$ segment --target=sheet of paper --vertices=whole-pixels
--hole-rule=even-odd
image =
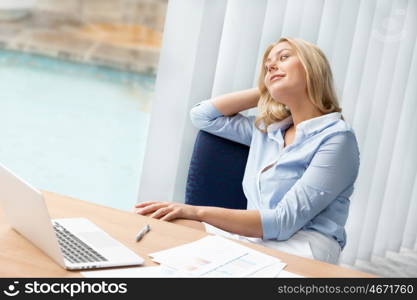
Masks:
[[[202,275],[204,277],[251,277],[251,275],[256,273],[265,268],[275,265],[281,261],[279,260],[261,253],[249,250],[247,254],[236,259],[228,262]],[[274,277],[279,271],[273,273],[272,277]]]
[[[272,264],[261,269],[256,272],[249,275],[248,277],[257,278],[276,278],[280,273],[286,266],[286,264],[281,262],[277,262],[277,263]]]
[[[81,273],[84,277],[91,278],[155,278],[178,277],[183,277],[183,275],[175,269],[165,266],[160,266],[142,267],[124,268],[120,268],[104,270],[86,271]]]
[[[280,278],[303,278],[305,277],[298,274],[293,273],[283,270],[278,274],[279,275],[275,277]]]
[[[154,261],[185,272],[190,276],[200,276],[216,268],[225,263],[235,259],[244,255],[247,253],[244,249],[237,247],[234,243],[222,238],[210,236],[208,236],[197,241],[155,253],[150,254]]]
[[[162,251],[150,254],[154,261],[173,268],[185,273],[189,277],[245,277],[263,268],[279,261],[280,260],[219,236],[207,236],[197,241]]]
[[[164,265],[148,267],[120,268],[107,270],[98,270],[81,272],[82,276],[89,278],[171,278],[190,277],[189,275],[179,272],[179,271]],[[283,276],[277,276],[286,265],[285,263],[277,262],[261,269],[249,275],[248,277],[257,278],[291,277],[302,277],[302,276],[284,271]],[[227,273],[229,267],[225,266],[224,268],[215,270],[211,273],[206,274],[204,277],[231,277]]]

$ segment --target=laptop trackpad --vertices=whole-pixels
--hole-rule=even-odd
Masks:
[[[109,235],[99,227],[87,219],[83,218],[66,218],[64,219],[55,219],[55,221],[59,223],[66,228],[75,235],[87,242],[94,248],[99,249],[114,247],[119,247],[123,245]]]
[[[77,235],[88,242],[90,245],[96,248],[111,247],[115,247],[120,246],[118,242],[113,239],[106,234],[100,231],[92,231],[90,232],[78,232]]]

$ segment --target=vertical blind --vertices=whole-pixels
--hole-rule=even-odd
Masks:
[[[417,113],[417,0],[266,0],[262,1],[242,0],[227,0],[224,22],[212,92],[212,96],[255,86],[263,51],[268,45],[283,36],[298,37],[318,45],[328,57],[333,70],[336,88],[345,118],[353,127],[357,135],[361,156],[361,165],[354,193],[351,198],[350,213],[346,227],[347,233],[347,244],[343,252],[341,262],[347,264],[354,264],[356,259],[369,260],[372,255],[384,256],[387,250],[399,251],[401,247],[414,248],[417,235],[417,125],[415,117]]]

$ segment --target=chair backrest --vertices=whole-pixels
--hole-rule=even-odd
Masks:
[[[196,139],[190,164],[186,187],[186,196],[185,203],[193,205],[212,206],[240,209],[246,209],[247,205],[247,200],[243,193],[242,182],[249,150],[249,147],[208,133],[200,130]]]

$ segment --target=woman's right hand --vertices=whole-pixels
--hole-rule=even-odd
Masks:
[[[240,91],[226,94],[216,97],[211,100],[212,103],[217,109],[221,113],[225,116],[231,116],[242,111],[252,108],[257,106],[259,99],[260,95],[259,91],[257,87],[249,89]]]

